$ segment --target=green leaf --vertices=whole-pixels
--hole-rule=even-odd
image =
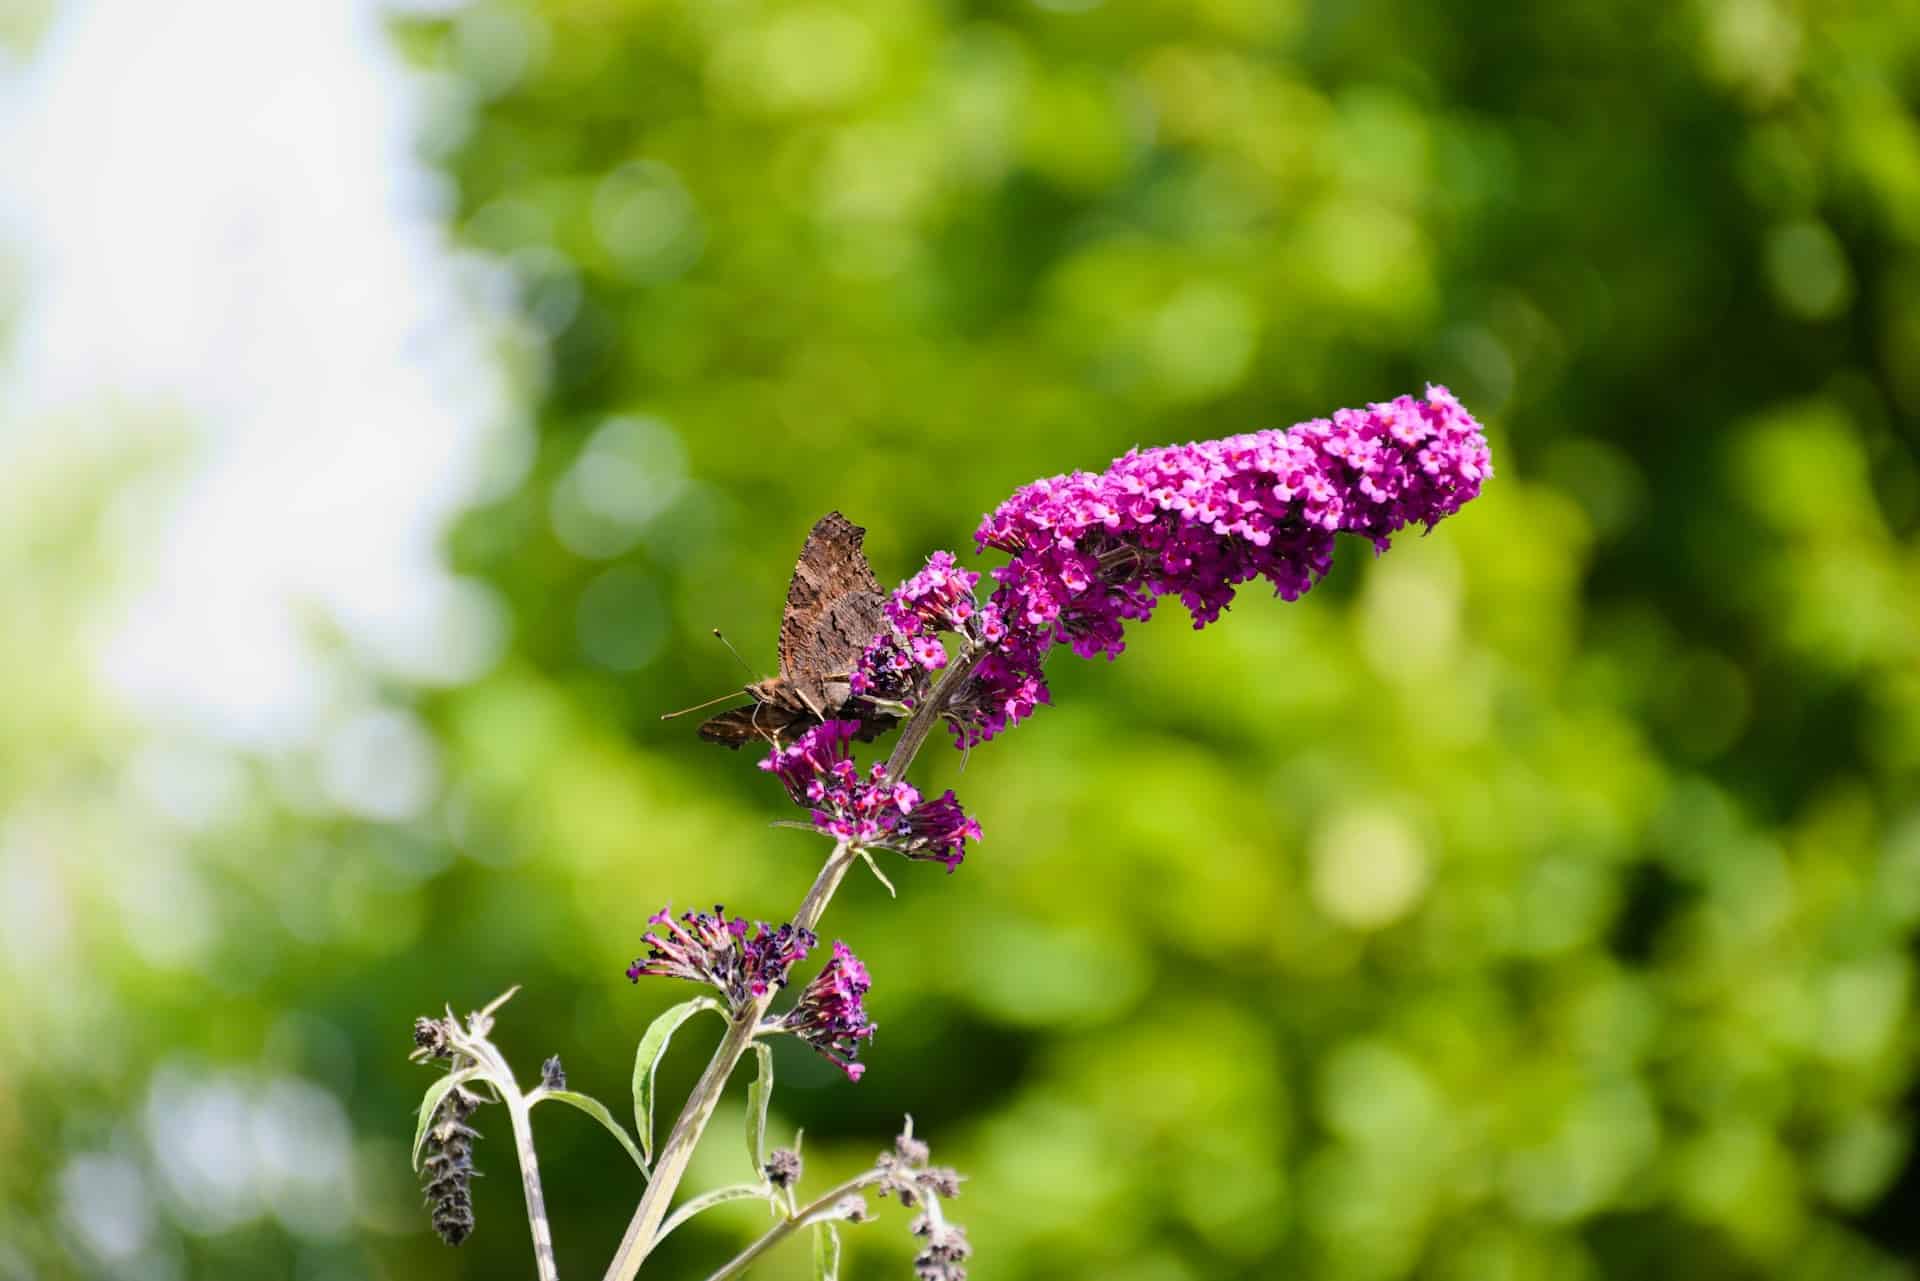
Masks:
[[[627,1151],[644,1175],[648,1173],[647,1160],[631,1137],[602,1103],[588,1095],[569,1090],[542,1090],[529,1097],[529,1106],[548,1098],[566,1103],[593,1117],[616,1138]]]
[[[841,1246],[837,1229],[832,1222],[822,1222],[815,1225],[813,1243],[813,1271],[814,1281],[837,1281],[840,1265]]]
[[[771,1198],[773,1190],[769,1184],[768,1183],[729,1185],[689,1200],[680,1207],[664,1222],[654,1238],[656,1243],[676,1228],[702,1211],[723,1203],[748,1199]]]
[[[652,1022],[638,1044],[632,1082],[637,1136],[645,1165],[650,1165],[652,1153],[652,1117],[655,1099],[655,1077],[659,1061],[679,1027],[700,1010],[710,1010],[725,1017],[724,1007],[714,998],[702,996],[680,1003],[665,1011]]]
[[[771,1048],[756,1041],[753,1046],[758,1058],[757,1076],[749,1088],[747,1099],[747,1140],[755,1173],[763,1174],[767,1163],[766,1134],[768,1108],[774,1085],[774,1069]]]
[[[481,1074],[479,1067],[468,1067],[448,1074],[437,1079],[426,1091],[420,1108],[412,1150],[412,1165],[417,1173],[419,1167],[421,1150],[434,1115],[445,1098],[454,1088]]]

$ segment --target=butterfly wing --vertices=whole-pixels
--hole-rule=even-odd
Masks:
[[[821,518],[810,531],[791,580],[781,626],[779,646],[781,676],[801,702],[821,719],[838,710],[846,696],[842,690],[827,691],[828,683],[843,684],[870,639],[883,628],[885,597],[862,547],[865,531],[834,510]]]
[[[700,738],[738,750],[743,744],[764,742],[777,747],[790,741],[815,723],[815,718],[805,707],[787,706],[780,702],[756,702],[747,706],[733,709],[705,721],[697,728]]]

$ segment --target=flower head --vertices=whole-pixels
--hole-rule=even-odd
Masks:
[[[908,811],[894,831],[889,846],[913,858],[941,862],[951,871],[965,859],[965,841],[982,839],[982,830],[978,822],[965,814],[952,790],[933,800],[923,800]]]
[[[818,940],[810,931],[785,924],[773,929],[764,922],[749,923],[741,917],[726,919],[724,907],[717,905],[711,914],[687,912],[676,921],[665,908],[649,919],[647,956],[635,960],[626,971],[631,981],[646,975],[673,977],[712,985],[724,995],[735,1012],[773,988],[786,986],[789,969],[808,954]]]
[[[810,730],[784,748],[776,748],[760,766],[780,778],[795,802],[810,807],[814,826],[834,837],[864,847],[896,850],[910,857],[942,862],[951,870],[963,860],[965,841],[981,839],[980,825],[965,814],[951,791],[930,802],[910,783],[890,780],[883,763],[877,762],[863,774],[851,757],[849,745],[860,726],[854,721],[828,721]]]
[[[1051,649],[1065,644],[1083,657],[1119,655],[1126,623],[1149,619],[1160,597],[1178,596],[1199,628],[1218,620],[1242,583],[1264,577],[1285,600],[1297,599],[1329,570],[1335,532],[1359,534],[1384,551],[1390,534],[1410,524],[1433,525],[1475,496],[1493,470],[1479,425],[1445,388],[1431,386],[1424,402],[1407,397],[1278,430],[1130,452],[1101,474],[1078,472],[1026,485],[981,522],[975,542],[1012,554],[1009,563],[992,572],[998,587],[981,612],[998,632],[955,705],[961,743],[984,742],[1049,700],[1041,667]]]
[[[858,1082],[866,1069],[857,1060],[860,1040],[871,1038],[876,1027],[868,1018],[862,1003],[872,984],[866,968],[843,942],[835,941],[832,959],[803,991],[795,1007],[768,1026],[796,1034],[842,1068],[850,1080]]]
[[[900,634],[911,637],[926,631],[963,631],[977,611],[973,590],[980,576],[977,572],[959,568],[952,552],[941,550],[931,554],[925,567],[895,590],[886,607],[886,616]]]

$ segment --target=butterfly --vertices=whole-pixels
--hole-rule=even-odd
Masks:
[[[891,724],[890,716],[850,706],[852,694],[849,678],[869,642],[886,627],[884,609],[887,599],[862,549],[865,530],[834,510],[816,521],[808,535],[791,578],[779,634],[779,675],[747,685],[743,691],[753,702],[706,720],[697,730],[702,738],[736,749],[750,740],[766,740],[778,747],[826,719],[844,717],[862,720],[861,738],[870,740]]]

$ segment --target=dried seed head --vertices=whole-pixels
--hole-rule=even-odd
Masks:
[[[962,1175],[950,1167],[929,1167],[916,1176],[919,1186],[936,1196],[947,1199],[959,1196]]]
[[[802,1162],[799,1154],[792,1149],[780,1148],[772,1152],[764,1168],[765,1175],[774,1187],[783,1189],[795,1186],[800,1180],[802,1173]]]
[[[449,1031],[444,1022],[422,1016],[416,1019],[413,1031],[415,1049],[411,1057],[418,1058],[445,1059],[451,1056]]]
[[[457,1246],[473,1231],[474,1219],[471,1197],[471,1180],[475,1173],[471,1159],[472,1140],[479,1135],[465,1123],[481,1105],[481,1098],[458,1085],[446,1095],[435,1114],[427,1135],[422,1170],[425,1197],[436,1233],[448,1244]]]
[[[971,1255],[971,1248],[963,1228],[957,1225],[932,1221],[930,1215],[921,1215],[910,1226],[913,1233],[926,1239],[927,1245],[914,1260],[915,1274],[923,1281],[965,1281],[968,1272],[961,1264]]]
[[[895,1139],[895,1148],[899,1159],[911,1165],[918,1166],[923,1165],[930,1159],[930,1149],[926,1142],[913,1138],[910,1123],[908,1129]]]

